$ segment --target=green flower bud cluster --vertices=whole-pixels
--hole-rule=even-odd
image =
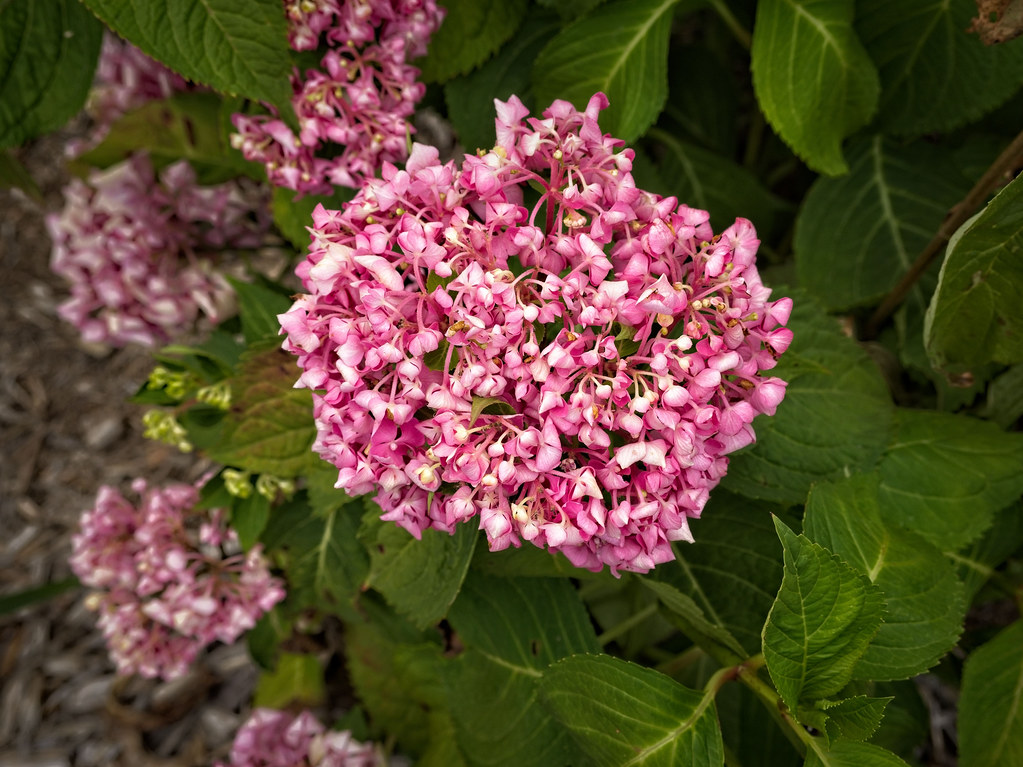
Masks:
[[[175,446],[182,452],[188,453],[192,451],[194,447],[187,439],[187,433],[183,426],[179,423],[174,415],[166,411],[154,409],[146,412],[142,419],[145,426],[144,437]]]
[[[184,399],[188,391],[196,387],[200,383],[194,375],[184,371],[172,371],[162,366],[156,366],[151,373],[147,382],[147,388],[152,390],[163,389],[169,398],[180,401]]]
[[[225,381],[200,388],[197,392],[196,396],[199,401],[213,406],[225,411],[230,408],[231,400],[231,390],[229,384]]]
[[[261,474],[256,477],[255,489],[258,494],[272,501],[276,499],[279,493],[289,498],[295,491],[295,484],[293,480],[274,476],[269,474]],[[241,470],[227,468],[221,473],[227,492],[233,496],[242,499],[247,498],[251,495],[253,488],[249,473]]]

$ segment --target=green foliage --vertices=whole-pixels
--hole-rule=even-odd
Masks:
[[[547,105],[556,98],[567,99],[581,109],[595,92],[605,92],[611,105],[601,116],[601,128],[629,142],[642,134],[655,120],[667,97],[667,51],[673,8],[680,0],[613,0],[568,26],[549,43],[536,59],[533,76],[534,90],[541,105]]]
[[[509,0],[493,3],[482,3],[475,0],[444,0],[438,4],[446,8],[446,16],[439,30],[433,35],[429,53],[414,63],[420,68],[422,79],[427,82],[443,82],[467,73],[484,62],[507,41],[513,36],[525,17],[527,5],[526,0]]]
[[[256,707],[285,708],[291,705],[311,706],[319,704],[325,699],[326,691],[321,664],[314,655],[303,653],[286,653],[281,653],[274,671],[264,671],[260,677],[253,702]]]
[[[970,370],[990,361],[1011,365],[1023,361],[1023,322],[1020,318],[1018,299],[1023,287],[1023,180],[1017,178],[998,194],[982,212],[961,227],[950,240],[936,291],[928,309],[924,337],[929,355],[934,365],[954,371]]]
[[[625,764],[646,766],[683,764],[695,767],[724,765],[721,737],[713,705],[713,694],[690,690],[654,670],[604,655],[575,655],[555,663],[544,675],[541,685],[541,697],[559,724],[566,728],[590,764],[612,767]]]
[[[769,672],[782,699],[795,712],[803,704],[836,695],[852,678],[855,668],[880,625],[884,611],[884,598],[881,591],[866,578],[841,561],[825,548],[793,532],[779,521],[774,524],[783,545],[785,570],[781,586],[764,628],[763,650]]]
[[[5,0],[0,6],[0,148],[14,146],[39,135],[59,128],[83,107],[93,77],[102,37],[102,26],[77,0]]]
[[[284,237],[303,255],[310,244],[310,235],[307,228],[312,226],[311,215],[317,205],[322,204],[327,210],[341,210],[343,203],[354,197],[354,191],[346,188],[336,188],[332,196],[307,195],[297,200],[294,192],[285,188],[278,187],[273,190],[272,208],[274,223]]]
[[[964,767],[979,767],[998,764],[1015,764],[1023,761],[1023,621],[1016,621],[988,643],[972,653],[964,669],[959,721],[960,764]]]
[[[233,0],[86,0],[86,5],[118,34],[186,78],[212,87],[224,93],[267,102],[276,106],[285,118],[294,121],[289,78],[291,67],[284,15],[277,0],[247,0],[243,9]]]
[[[751,52],[753,84],[760,107],[774,129],[810,167],[828,175],[838,175],[849,171],[842,153],[842,140],[867,123],[876,112],[880,91],[877,72],[853,28],[853,0],[762,0],[758,5]]]

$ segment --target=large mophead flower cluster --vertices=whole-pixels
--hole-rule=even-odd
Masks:
[[[308,710],[295,715],[283,711],[261,708],[255,711],[237,733],[232,748],[229,763],[218,763],[215,767],[299,767],[304,764],[319,767],[376,767],[384,763],[376,746],[355,741],[349,731],[328,731]]]
[[[193,511],[200,498],[197,486],[179,483],[162,488],[149,488],[141,478],[131,486],[142,500],[134,504],[109,485],[100,488],[95,507],[83,514],[80,531],[73,537],[72,569],[84,585],[92,590],[85,603],[99,614],[99,624],[119,672],[168,679],[182,675],[201,649],[215,641],[232,643],[286,595],[280,581],[271,574],[258,546],[243,554],[240,550],[236,534],[224,524],[222,512]]]
[[[60,316],[78,328],[86,341],[121,345],[128,343],[161,344],[190,327],[201,313],[217,322],[233,302],[233,290],[216,267],[224,248],[257,248],[270,224],[266,192],[244,178],[212,186],[200,186],[190,165],[181,160],[156,173],[147,154],[140,153],[107,169],[91,172],[87,182],[75,178],[64,190],[64,210],[47,217],[47,227],[53,242],[51,268],[70,282],[71,298],[59,307]]]
[[[388,165],[341,211],[315,210],[310,254],[297,270],[307,290],[281,318],[285,348],[295,353],[303,371],[299,384],[313,390],[318,434],[314,448],[339,469],[337,486],[352,494],[374,493],[384,515],[418,536],[427,527],[451,532],[456,524],[477,519],[494,551],[525,541],[563,551],[577,566],[643,572],[673,557],[671,541],[692,540],[687,519],[700,516],[711,490],[726,472],[729,453],[755,440],[751,422],[758,413],[773,414],[785,391],[785,382],[766,374],[790,343],[790,298],[771,302],[754,263],[759,242],[751,222],[741,219],[715,236],[706,213],[638,189],[631,174],[633,153],[597,127],[607,97],[597,93],[583,112],[558,100],[537,120],[516,97],[498,103],[497,144],[491,151],[441,165],[436,150],[416,145],[404,170]]]
[[[444,13],[433,0],[285,0],[291,47],[297,51],[325,49],[319,67],[295,72],[291,78],[293,93],[292,103],[301,130],[297,136],[278,115],[234,115],[236,131],[231,140],[247,159],[264,163],[270,183],[306,194],[330,194],[333,185],[357,188],[363,178],[372,176],[383,161],[398,162],[406,158],[408,137],[413,130],[408,120],[426,88],[415,80],[420,71],[407,62],[424,54],[429,40],[442,21]]]

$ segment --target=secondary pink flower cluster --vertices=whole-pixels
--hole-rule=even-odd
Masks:
[[[322,42],[326,49],[318,68],[292,75],[293,105],[302,131],[296,136],[278,116],[233,115],[236,131],[231,142],[250,160],[264,163],[270,182],[306,194],[330,194],[333,185],[358,187],[363,177],[372,177],[383,161],[401,161],[406,157],[408,136],[413,130],[408,120],[426,87],[416,81],[419,71],[406,62],[425,53],[428,42],[445,14],[433,0],[285,0],[290,42],[295,51],[315,50]]]
[[[329,731],[307,710],[296,716],[272,709],[256,709],[234,738],[230,763],[218,763],[215,767],[298,767],[302,765],[315,765],[319,767],[376,767],[384,763],[374,745],[358,743],[348,731]]]
[[[341,212],[316,208],[310,256],[296,269],[307,290],[279,320],[303,371],[299,384],[313,390],[318,434],[314,449],[339,469],[337,486],[352,494],[374,492],[384,515],[418,536],[425,527],[445,530],[477,517],[494,551],[526,541],[562,551],[578,566],[643,572],[673,557],[670,541],[692,540],[686,519],[699,516],[711,490],[727,471],[727,454],[755,440],[751,422],[758,413],[773,414],[785,392],[785,382],[765,374],[791,342],[789,298],[771,302],[754,263],[759,242],[751,222],[741,219],[714,236],[706,213],[636,188],[631,172],[633,153],[597,127],[607,97],[597,93],[583,112],[558,100],[536,120],[516,97],[498,105],[497,147],[484,154],[441,166],[436,149],[416,145],[404,171],[387,164]]]
[[[215,641],[232,643],[286,595],[279,580],[271,576],[258,546],[246,553],[240,553],[236,534],[225,526],[222,513],[192,511],[199,499],[198,487],[179,483],[162,489],[149,488],[141,478],[131,485],[142,501],[135,505],[110,486],[101,487],[94,508],[82,515],[80,532],[73,537],[72,569],[84,585],[95,590],[86,600],[87,606],[98,611],[100,627],[119,672],[168,679],[182,674],[203,647]],[[190,523],[198,517],[206,517],[196,532]]]
[[[121,345],[131,342],[149,345],[163,343],[192,324],[201,312],[216,322],[232,301],[233,291],[209,257],[223,249],[258,247],[269,224],[265,190],[244,179],[211,186],[199,186],[191,166],[183,160],[163,169],[157,178],[147,154],[138,154],[103,171],[92,171],[88,183],[75,179],[64,189],[65,208],[47,218],[47,227],[54,244],[51,267],[70,282],[72,297],[58,308],[61,316],[79,329],[86,340]]]

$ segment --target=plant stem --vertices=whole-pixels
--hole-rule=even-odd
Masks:
[[[1023,163],[1023,132],[1021,132],[997,158],[964,198],[950,210],[933,238],[915,260],[903,277],[878,307],[867,324],[863,336],[866,341],[875,338],[886,320],[900,305],[914,285],[942,250],[950,238],[998,186],[1004,183],[1007,175],[1011,176]]]
[[[750,32],[744,28],[734,16],[724,0],[710,0],[710,5],[717,13],[726,26],[731,32],[735,38],[747,51],[750,50],[752,40]]]

